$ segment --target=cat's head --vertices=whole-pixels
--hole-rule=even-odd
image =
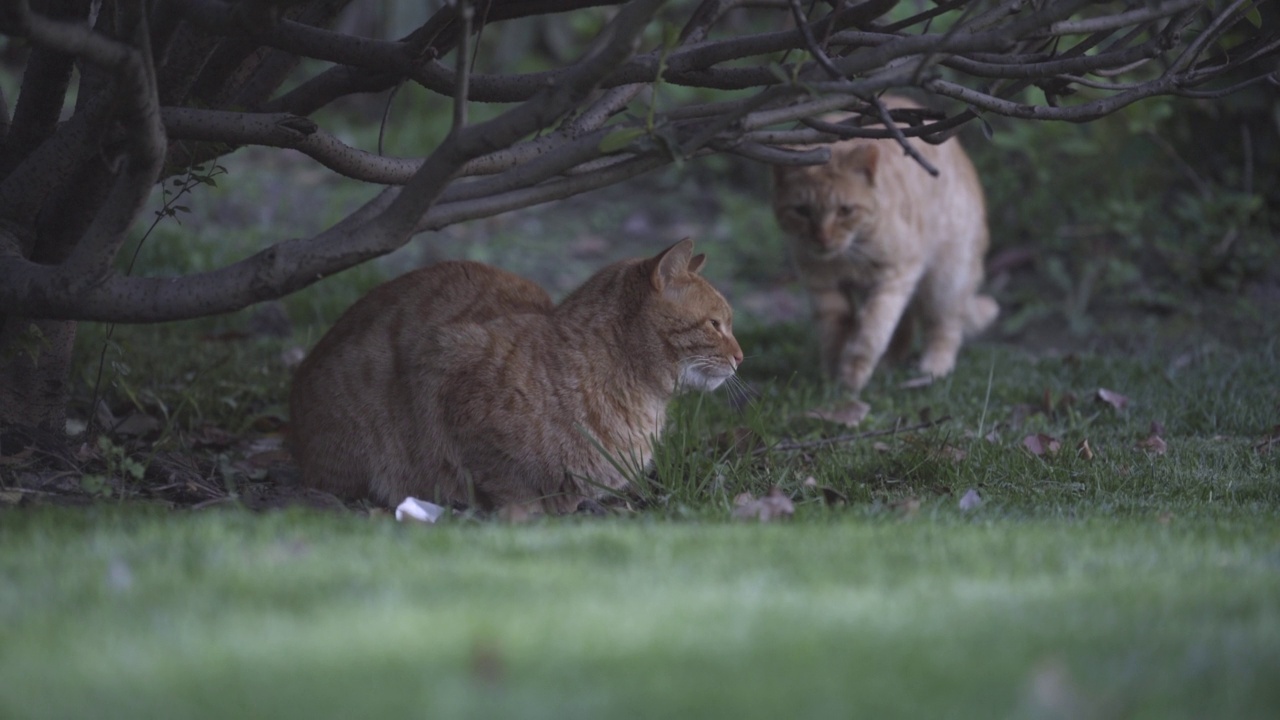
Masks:
[[[820,259],[831,259],[844,253],[869,232],[873,224],[877,207],[874,186],[879,150],[875,144],[857,144],[850,146],[833,146],[831,160],[824,165],[795,167],[775,166],[773,206],[779,226],[794,240],[798,251]]]
[[[732,377],[743,360],[742,349],[732,333],[733,312],[727,301],[713,286],[698,274],[705,262],[705,254],[693,255],[693,242],[685,238],[644,263],[656,301],[648,305],[648,312],[658,336],[664,344],[669,358],[679,365],[679,385],[684,388],[708,391],[715,389]]]

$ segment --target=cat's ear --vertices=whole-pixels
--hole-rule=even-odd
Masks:
[[[685,238],[666,249],[652,260],[653,268],[651,275],[651,282],[655,290],[661,291],[682,274],[689,272],[693,260],[692,255],[693,243],[690,238]]]
[[[845,172],[859,172],[865,175],[868,181],[874,184],[875,177],[879,161],[879,147],[874,144],[859,144],[840,157],[840,169]]]
[[[705,263],[706,259],[706,254],[699,254],[692,257],[689,262],[688,271],[689,273],[694,274],[698,273]]]

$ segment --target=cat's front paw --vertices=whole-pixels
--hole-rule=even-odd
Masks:
[[[867,384],[874,369],[874,363],[865,356],[857,355],[846,355],[841,361],[837,378],[842,385],[854,394],[859,393]]]
[[[921,359],[920,366],[920,371],[930,377],[937,378],[950,374],[955,367],[956,355],[954,352],[948,353],[938,353],[926,352]]]
[[[857,427],[869,413],[870,405],[856,398],[845,402],[817,408],[808,411],[804,414],[809,417],[850,427]]]

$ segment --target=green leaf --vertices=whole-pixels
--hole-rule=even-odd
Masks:
[[[1261,14],[1255,3],[1245,14],[1245,18],[1257,29],[1261,29],[1262,21]]]
[[[780,82],[786,84],[791,82],[791,77],[779,63],[775,62],[771,62],[765,68]]]
[[[629,128],[624,128],[611,132],[602,139],[598,147],[602,153],[609,154],[622,150],[637,138],[642,136],[647,132],[642,128],[633,127]]]

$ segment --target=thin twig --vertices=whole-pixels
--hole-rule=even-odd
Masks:
[[[758,455],[773,451],[790,452],[847,443],[869,438],[887,436],[927,429],[948,422],[952,417],[948,415],[938,419],[906,427],[897,427],[885,430],[880,430],[823,438],[817,440],[801,442],[780,442],[768,447],[756,449],[752,454]]]
[[[462,23],[462,29],[456,50],[455,88],[453,122],[453,132],[456,133],[467,125],[467,110],[469,78],[471,69],[468,60],[471,42],[471,30],[474,10],[469,0],[455,0]]]
[[[893,135],[893,139],[897,141],[907,155],[923,167],[931,176],[936,177],[940,175],[939,170],[916,150],[905,137],[901,130],[891,117],[887,108],[879,97],[872,96],[865,99],[873,106],[884,125]]]
[[[824,50],[820,47],[809,25],[803,10],[800,5],[799,0],[789,0],[792,14],[798,30],[801,34],[807,48],[819,65],[834,79],[843,79],[844,75],[835,66]]]

